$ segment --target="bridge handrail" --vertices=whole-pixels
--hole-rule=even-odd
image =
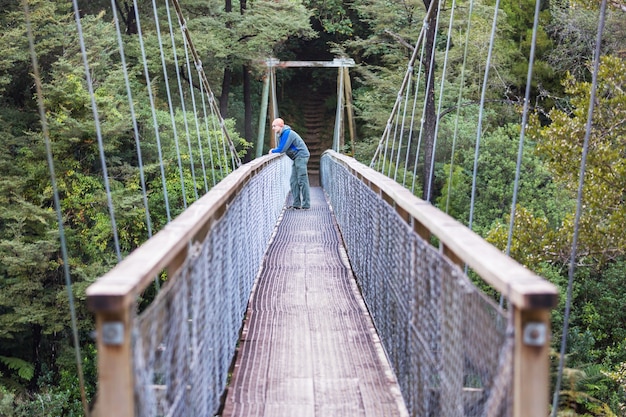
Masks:
[[[135,301],[135,297],[152,284],[155,277],[166,268],[171,276],[185,259],[190,242],[202,240],[212,220],[220,217],[232,199],[246,182],[271,162],[278,154],[258,158],[238,168],[216,185],[204,196],[192,204],[187,209],[108,272],[87,288],[87,306],[92,311],[116,311],[126,307]]]
[[[473,392],[471,386],[465,391],[465,367],[468,362],[498,360],[496,380],[492,380],[498,393],[489,397],[488,415],[499,415],[500,404],[512,396],[512,411],[505,413],[514,417],[542,417],[548,414],[549,396],[550,311],[558,302],[558,292],[556,286],[532,272],[504,254],[461,223],[416,196],[395,181],[349,157],[333,151],[326,151],[322,157],[321,182],[327,193],[346,243],[347,252],[369,308],[400,380],[403,392],[410,403],[416,404],[428,395],[425,390],[414,392],[415,380],[433,380],[446,381],[446,396],[442,401],[450,412],[463,409],[463,397]],[[496,358],[490,351],[492,332],[500,332],[507,315],[504,311],[487,315],[472,309],[470,300],[449,306],[450,297],[459,301],[465,298],[468,282],[459,285],[459,294],[453,296],[446,292],[462,281],[463,268],[466,264],[485,282],[507,297],[510,326],[501,336],[506,340]],[[444,256],[434,265],[411,259],[407,262],[400,254],[404,252],[426,254],[428,245]],[[440,358],[427,353],[440,347],[455,356]],[[432,326],[434,333],[421,333],[417,326]],[[415,366],[432,366],[436,371],[415,370]],[[483,319],[499,317],[491,326]],[[435,336],[434,347],[423,340]],[[476,338],[469,340],[462,336],[474,332]],[[451,272],[446,265],[455,265],[457,272]],[[366,228],[355,233],[354,228]],[[474,377],[469,370],[469,382]]]
[[[193,352],[195,362],[182,370],[172,365],[171,372],[194,372],[189,378],[208,375],[212,389],[202,394],[212,399],[194,398],[205,407],[219,406],[219,390],[224,388],[229,364],[235,348],[239,329],[232,317],[244,313],[257,266],[281,212],[288,189],[288,157],[276,154],[263,156],[239,167],[108,272],[87,288],[87,307],[95,313],[98,356],[98,391],[93,416],[118,416],[151,415],[144,404],[152,406],[155,395],[172,395],[170,391],[182,388],[174,384],[164,384],[164,391],[153,381],[155,371],[153,366],[142,367],[148,361],[142,356],[146,351],[168,353],[168,346],[152,346],[165,338],[170,344],[189,335],[187,310],[170,315],[167,303],[180,295],[185,298],[189,287],[193,296],[204,296],[214,309],[225,308],[228,317],[218,316],[221,310],[212,312],[210,324],[207,317],[193,317],[195,326],[206,326],[221,333],[220,343],[225,343],[224,358],[214,357],[211,343],[214,333],[196,330],[193,342],[186,339],[181,343],[194,343],[177,353],[181,357],[186,352]],[[165,270],[167,281],[152,304],[140,314],[137,310],[141,295]],[[199,262],[214,266],[208,273],[210,280],[200,278],[189,283],[190,270]],[[214,287],[209,294],[206,285],[231,285],[237,289],[233,294],[220,294]],[[156,326],[157,331],[144,340],[141,327],[144,320]],[[224,256],[245,257],[234,266]],[[226,233],[225,241],[219,244],[213,233]],[[183,384],[181,396],[196,395],[185,390]],[[161,365],[170,368],[170,362]]]
[[[394,207],[401,217],[411,224],[416,232],[428,240],[432,235],[439,240],[442,252],[458,265],[466,264],[480,276],[483,280],[508,298],[509,302],[520,309],[539,308],[552,308],[558,304],[558,291],[555,285],[539,276],[509,257],[464,225],[428,202],[417,197],[395,181],[350,157],[329,150],[324,153],[338,161]]]

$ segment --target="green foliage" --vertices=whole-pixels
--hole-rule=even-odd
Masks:
[[[602,369],[599,365],[585,365],[579,368],[565,368],[563,371],[562,389],[560,392],[559,416],[567,416],[571,415],[578,416],[617,417],[611,406],[615,407],[618,405],[617,401],[619,397],[618,392],[619,387]]]
[[[70,346],[68,300],[45,150],[35,102],[23,12],[18,2],[5,2],[1,16],[3,53],[0,62],[0,264],[0,350],[3,378],[0,387],[0,416],[82,414]],[[355,156],[368,165],[376,149],[405,72],[408,57],[422,27],[425,10],[423,1],[371,0],[352,2],[306,0],[246,2],[247,9],[226,12],[222,1],[190,0],[183,5],[189,28],[212,86],[221,83],[224,69],[250,68],[252,75],[260,77],[266,57],[323,56],[341,52],[356,59],[358,67],[351,71],[359,135]],[[139,132],[148,203],[144,208],[137,151],[109,1],[97,0],[82,4],[82,21],[111,190],[111,199],[123,256],[138,246],[148,235],[147,213],[155,233],[167,223],[165,196],[169,199],[172,217],[233,169],[217,120],[210,117],[196,135],[193,115],[177,110],[171,120],[160,59],[147,60],[155,103],[149,103],[138,37],[129,26],[122,36]],[[568,375],[565,405],[579,414],[606,415],[624,405],[623,397],[626,342],[621,304],[624,298],[624,176],[625,66],[618,54],[622,50],[626,21],[618,10],[609,10],[603,51],[617,55],[604,58],[586,183],[580,247],[569,338]],[[565,270],[572,238],[573,206],[589,92],[589,64],[597,22],[597,9],[572,7],[555,0],[541,14],[531,102],[544,107],[561,105],[533,124],[525,145],[511,256],[559,285],[562,303],[553,315],[555,334],[561,332],[567,279]],[[98,139],[73,16],[65,1],[28,0],[40,67],[68,248],[73,296],[84,301],[86,286],[117,262]],[[465,223],[468,219],[476,132],[477,110],[493,13],[491,2],[475,2],[470,33],[465,34],[469,1],[457,2],[440,124],[434,195],[437,205]],[[489,104],[485,110],[473,228],[504,250],[506,243],[519,131],[519,115],[512,105]],[[527,0],[502,5],[487,97],[490,103],[519,97],[525,88],[534,4]],[[94,351],[85,334],[94,326],[84,304],[79,302],[78,313],[90,398],[95,384]],[[146,54],[156,58],[160,50],[150,8],[140,7]],[[441,74],[449,8],[442,8],[437,41],[437,80]],[[240,157],[251,146],[234,132],[234,120],[225,120]],[[409,188],[422,182],[412,176],[413,168],[398,167],[398,176]],[[459,121],[452,117],[460,87],[464,93]],[[321,89],[335,80],[317,77],[308,88]],[[572,74],[562,88],[556,83],[565,70]],[[232,88],[233,101],[242,102],[240,88]],[[174,74],[174,60],[167,56],[167,72]],[[201,146],[206,158],[204,168],[197,158]],[[469,38],[467,61],[463,60],[466,34]],[[176,108],[181,99],[177,90],[172,96]],[[454,155],[451,139],[458,123]],[[181,34],[175,31],[176,45],[182,45]],[[290,79],[285,76],[282,88],[290,88]],[[318,36],[316,48],[307,43]]]
[[[26,381],[30,381],[34,375],[34,366],[30,363],[23,360],[19,358],[11,357],[0,356],[0,362],[7,366],[8,370],[15,371],[20,378]]]
[[[626,101],[626,62],[620,58],[607,56],[602,59],[598,81],[598,93],[590,139],[583,194],[585,208],[580,222],[579,255],[585,262],[600,265],[611,259],[624,255],[626,247],[626,236],[623,232],[623,225],[626,221],[626,207],[623,203],[623,196],[626,185],[626,164],[623,151],[626,147]],[[536,121],[530,133],[537,141],[537,152],[546,162],[555,179],[574,195],[578,187],[579,171],[589,103],[590,83],[578,82],[571,75],[566,81],[566,91],[571,97],[572,112],[555,109],[549,113],[551,124],[542,128]],[[566,244],[571,241],[573,212],[564,221],[558,233],[558,240]],[[570,253],[566,248],[556,249],[563,254]]]
[[[485,234],[492,227],[505,227],[499,224],[510,213],[519,144],[519,127],[515,125],[509,125],[495,130],[492,134],[486,134],[481,143],[475,188],[476,190],[473,227],[479,234]],[[557,202],[559,197],[558,191],[551,182],[550,178],[538,159],[532,155],[533,144],[525,142],[522,163],[523,176],[519,178],[518,193],[518,204],[542,216],[547,216],[549,223],[556,224],[563,215],[562,209]],[[452,214],[462,222],[468,222],[470,209],[469,205],[473,178],[475,149],[468,147],[460,147],[455,158],[456,167],[453,171],[453,178],[449,178],[449,164],[445,168],[440,176],[447,179],[441,188],[443,193],[436,201],[439,208]],[[523,212],[517,215],[521,218],[527,213]],[[529,224],[524,224],[521,228],[526,228]]]
[[[599,20],[597,6],[601,3],[594,0],[583,2],[591,4],[595,7],[572,7],[563,1],[550,2],[551,19],[546,26],[546,31],[553,41],[553,48],[545,52],[545,59],[554,70],[562,75],[569,73],[579,79],[591,80],[590,73],[587,63],[593,59],[593,53]],[[623,42],[626,25],[623,15],[623,11],[618,11],[608,7],[606,15],[605,28],[603,34],[603,55],[617,55],[623,52]],[[581,3],[581,1],[575,1],[571,3]]]

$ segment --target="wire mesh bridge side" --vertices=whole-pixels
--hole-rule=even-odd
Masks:
[[[321,179],[339,225],[355,276],[401,387],[410,415],[543,417],[547,415],[549,388],[549,315],[557,300],[557,288],[508,257],[463,225],[423,200],[419,199],[401,185],[353,159],[328,150],[321,158]],[[487,284],[507,297],[510,308],[507,313],[475,287],[461,268],[467,265]],[[432,240],[438,242],[438,248],[431,245]]]
[[[288,191],[289,161],[286,157],[264,156],[238,168],[159,232],[87,289],[87,304],[96,316],[98,359],[98,391],[94,416],[209,415],[218,409],[251,289],[263,255],[282,209]],[[140,298],[156,277],[165,273],[167,278],[156,298],[145,311],[138,312]]]

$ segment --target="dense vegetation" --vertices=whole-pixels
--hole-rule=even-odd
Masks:
[[[82,415],[72,343],[67,289],[45,144],[37,106],[24,12],[19,2],[3,0],[0,20],[3,51],[0,63],[0,416]],[[426,10],[423,1],[240,1],[187,0],[181,4],[208,77],[241,157],[251,159],[262,86],[263,62],[269,55],[284,59],[325,59],[344,54],[356,60],[352,75],[359,130],[355,157],[369,164],[388,117]],[[568,340],[568,351],[561,405],[562,415],[626,416],[626,256],[626,202],[626,7],[621,0],[609,1],[583,199]],[[558,0],[544,4],[538,30],[532,94],[532,114],[526,137],[511,256],[558,285],[563,295],[553,319],[554,359],[559,351],[581,157],[591,85],[591,65],[598,21],[598,5],[595,0]],[[125,256],[209,186],[193,175],[201,169],[199,162],[188,164],[193,153],[177,146],[171,126],[193,121],[183,112],[169,113],[161,65],[152,61],[154,108],[146,90],[137,23],[132,0],[116,0],[141,142],[143,165],[141,172],[133,130],[110,1],[98,0],[81,2],[82,24],[99,113],[121,252]],[[102,166],[74,16],[70,2],[55,0],[28,0],[35,41],[67,245],[89,398],[94,394],[95,377],[92,317],[83,304],[86,287],[117,262]],[[504,250],[507,243],[510,207],[533,22],[534,3],[503,1],[493,64],[498,79],[489,84],[473,229]],[[454,92],[463,78],[465,95],[452,167],[450,143],[440,141],[433,185],[435,204],[465,223],[469,217],[477,110],[493,1],[480,0],[475,3],[464,79],[461,73],[469,1],[457,1],[457,22],[451,44],[448,80]],[[139,6],[145,50],[157,57],[159,47],[150,7]],[[208,177],[227,175],[228,158],[213,151]],[[280,91],[298,89],[297,80],[284,72],[279,77]],[[160,164],[153,120],[160,120],[164,164]],[[440,136],[445,137],[454,129],[452,120],[443,116]],[[308,88],[335,81],[318,74]],[[447,113],[457,105],[452,93],[443,107]],[[218,143],[219,132],[210,132],[202,139]],[[142,170],[147,190],[147,207],[142,200]],[[286,94],[284,105],[293,102],[292,114],[299,104]],[[450,14],[449,4],[442,8],[442,20]],[[443,57],[445,41],[434,46]],[[172,214],[164,203],[171,201]],[[167,64],[174,74],[174,61]]]

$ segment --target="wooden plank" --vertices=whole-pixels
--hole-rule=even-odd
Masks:
[[[403,417],[408,415],[397,384],[350,269],[346,254],[321,188],[311,188],[312,209],[307,211],[289,210],[285,212],[267,252],[251,298],[232,378],[221,417],[281,417],[304,416],[318,417],[373,416]]]
[[[347,68],[343,71],[345,76],[344,86],[345,100],[347,117],[348,121],[348,125],[350,137],[350,145],[351,154],[354,155],[355,153],[356,128],[356,124],[354,119],[353,98],[349,71]]]
[[[354,60],[349,58],[336,58],[332,61],[282,61],[275,59],[271,59],[266,61],[266,65],[273,67],[280,68],[303,67],[325,67],[329,68],[338,67],[351,67],[355,65]]]

